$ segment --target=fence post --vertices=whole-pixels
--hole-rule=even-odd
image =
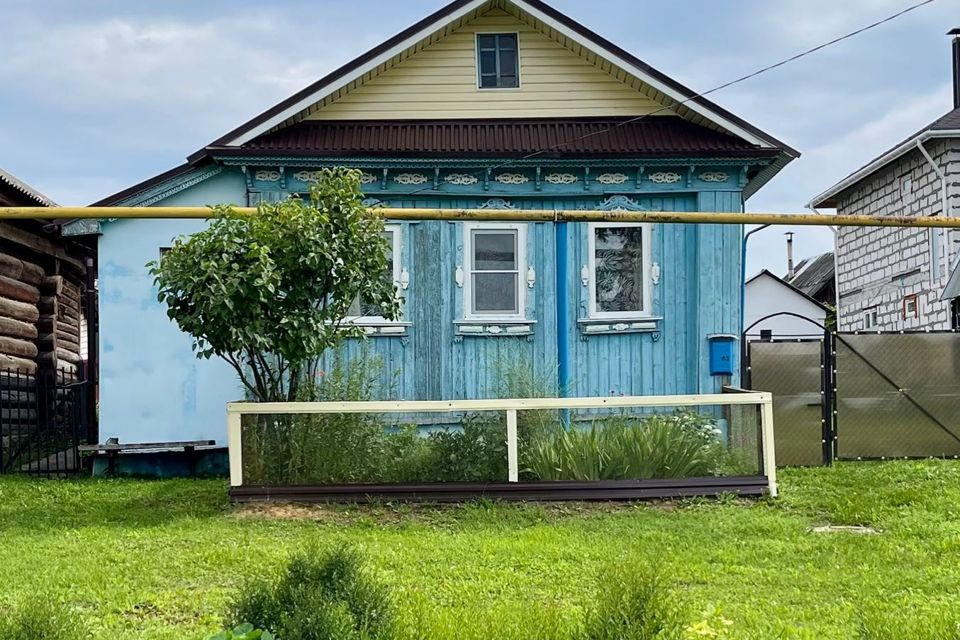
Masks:
[[[518,413],[516,409],[511,409],[506,411],[507,439],[508,475],[508,481],[514,483],[519,481],[518,456],[517,429],[517,425]]]
[[[233,409],[228,405],[227,413],[228,452],[230,475],[230,483],[232,487],[238,487],[243,485],[241,438],[242,417],[241,413]]]
[[[768,480],[768,487],[770,496],[775,498],[778,494],[776,471],[772,394],[764,392],[761,407],[761,447],[763,458],[763,470]]]
[[[823,465],[831,466],[834,458],[834,437],[835,425],[834,418],[835,396],[834,391],[835,387],[834,378],[833,337],[831,331],[825,330],[822,345],[822,374],[821,391],[822,410],[821,414],[822,428],[822,447]]]

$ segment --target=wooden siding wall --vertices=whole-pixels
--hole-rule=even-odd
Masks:
[[[587,316],[588,290],[580,281],[580,268],[588,261],[588,224],[567,224],[570,255],[567,286],[572,296],[567,310],[571,332],[567,339],[573,379],[565,395],[580,396],[672,394],[718,392],[725,381],[710,375],[707,335],[723,333],[738,334],[740,322],[740,292],[741,227],[729,225],[654,225],[651,260],[661,266],[660,282],[653,287],[653,314],[662,317],[656,331],[584,335],[577,321]],[[462,263],[463,222],[430,221],[403,225],[402,265],[410,271],[410,284],[406,292],[405,320],[412,322],[405,337],[376,336],[364,341],[350,341],[338,355],[328,354],[323,366],[329,370],[337,357],[352,363],[363,354],[382,364],[379,397],[414,400],[497,397],[501,389],[500,378],[512,363],[528,366],[534,379],[556,390],[557,348],[554,224],[530,223],[527,234],[527,261],[536,271],[535,287],[527,290],[527,318],[535,321],[533,336],[457,336],[454,321],[463,318],[463,290],[455,285],[455,268]],[[633,198],[644,208],[668,210],[740,211],[740,193],[731,191],[702,194],[637,195]],[[596,207],[597,200],[514,199],[518,209]],[[475,199],[390,200],[393,206],[477,207],[481,202]]]
[[[347,91],[340,98],[312,113],[306,119],[391,119],[618,116],[647,114],[662,108],[661,104],[570,51],[531,26],[502,10],[495,8],[372,79]],[[519,32],[521,88],[478,90],[475,45],[475,33],[490,32]]]

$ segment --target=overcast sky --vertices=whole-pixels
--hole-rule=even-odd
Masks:
[[[184,161],[186,155],[443,5],[445,0],[273,0],[166,0],[162,3],[121,0],[0,0],[0,165],[62,204],[85,205]],[[816,194],[951,108],[949,39],[944,32],[960,23],[960,0],[938,0],[904,17],[797,62],[713,95],[711,99],[801,151],[803,155],[748,202],[748,211],[798,212]],[[554,6],[696,91],[702,91],[896,12],[915,0],[590,0],[549,0]],[[784,228],[770,228],[752,236],[748,271],[765,267],[784,272]],[[831,233],[825,229],[798,229],[796,252],[799,258],[832,248]]]

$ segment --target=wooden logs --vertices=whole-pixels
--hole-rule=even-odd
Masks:
[[[59,359],[73,364],[78,364],[82,362],[82,360],[79,353],[74,353],[64,348],[58,346],[55,350],[56,351],[40,353],[37,358],[38,362],[48,363],[52,363],[56,364]]]
[[[40,285],[46,276],[43,268],[37,265],[22,260],[23,269],[19,279],[24,282],[35,286]]]
[[[38,334],[38,330],[36,324],[21,321],[10,318],[0,316],[0,335],[14,337],[18,338],[33,339],[37,338]]]
[[[45,294],[58,296],[62,294],[64,281],[62,276],[58,275],[47,276],[40,285],[39,289]]]
[[[38,348],[33,342],[21,339],[4,336],[0,336],[0,353],[11,356],[31,359],[36,357],[38,353]]]
[[[36,305],[9,299],[4,297],[0,297],[0,316],[7,317],[24,322],[35,323],[39,318],[40,314]]]
[[[0,296],[15,300],[32,304],[36,304],[40,298],[40,294],[39,289],[29,284],[24,283],[9,277],[0,275]]]
[[[56,296],[43,296],[39,298],[39,303],[37,304],[40,314],[47,315],[54,317],[58,317],[59,301]]]
[[[35,374],[37,370],[37,363],[27,359],[0,354],[0,370],[13,371],[29,374]]]
[[[4,254],[0,254],[0,275],[15,279],[20,279],[23,269],[23,265],[22,261],[14,257]]]

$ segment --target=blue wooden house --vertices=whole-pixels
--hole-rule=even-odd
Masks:
[[[798,154],[788,146],[702,97],[539,0],[457,0],[191,155],[184,164],[96,203],[100,205],[253,205],[305,192],[316,168],[342,164],[360,169],[368,204],[401,207],[648,210],[740,212],[746,200]],[[404,299],[402,320],[392,322],[370,315],[358,304],[354,321],[365,328],[365,347],[400,375],[391,393],[401,399],[463,399],[495,395],[504,362],[526,362],[537,379],[555,381],[558,392],[573,395],[710,393],[735,380],[736,362],[711,368],[711,341],[740,332],[742,228],[718,225],[532,224],[424,221],[389,224],[393,278]],[[201,221],[167,220],[102,221],[99,230],[101,435],[132,442],[224,437],[224,404],[244,394],[227,365],[195,359],[189,341],[165,316],[145,267],[175,236],[201,229]]]

